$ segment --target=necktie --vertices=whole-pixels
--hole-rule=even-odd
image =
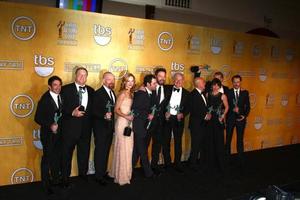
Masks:
[[[58,108],[61,109],[62,104],[61,100],[60,95],[57,96]]]
[[[179,92],[181,90],[174,87],[173,90],[174,91]]]
[[[158,95],[157,93],[158,97],[158,103],[160,103],[161,95],[161,86],[159,86],[158,91]]]
[[[115,103],[113,97],[112,90],[110,90],[110,100],[111,98],[113,105]]]
[[[236,90],[235,93],[236,102],[238,102],[239,95],[238,94],[238,90]]]
[[[79,105],[83,104],[82,103],[82,98],[83,98],[82,94],[85,93],[85,86],[79,86],[79,92],[78,90],[79,100]]]

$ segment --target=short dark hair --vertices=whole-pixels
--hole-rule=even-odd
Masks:
[[[222,84],[220,80],[218,78],[214,78],[211,82],[211,86],[216,85],[218,85],[220,88],[222,85]]]
[[[214,76],[217,75],[221,76],[221,78],[224,78],[224,76],[222,72],[218,71],[214,73]]]
[[[240,80],[241,81],[242,81],[242,77],[241,76],[237,74],[238,75],[234,75],[231,80],[233,83],[233,81],[235,78],[239,78]]]
[[[155,75],[156,77],[159,72],[163,72],[166,73],[166,69],[162,67],[159,67],[155,69]]]
[[[52,86],[52,83],[57,80],[59,81],[62,86],[62,81],[60,77],[56,76],[51,76],[48,80],[48,85],[51,86]]]
[[[86,68],[80,66],[76,66],[75,74],[77,74],[78,71],[83,70],[88,74],[88,72]]]
[[[146,86],[147,86],[147,83],[151,84],[152,80],[152,79],[156,79],[154,75],[153,74],[149,74],[145,76],[143,81],[143,85]]]

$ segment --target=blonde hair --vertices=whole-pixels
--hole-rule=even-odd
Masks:
[[[135,83],[135,76],[133,74],[129,73],[127,73],[122,79],[120,87],[120,91],[119,89],[120,92],[126,90],[126,83],[127,83],[129,78],[132,77],[133,77],[134,83],[133,87],[130,89],[130,93],[132,94],[134,93],[136,84]]]

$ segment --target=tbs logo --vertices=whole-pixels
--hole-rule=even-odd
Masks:
[[[46,77],[53,73],[54,69],[55,59],[52,57],[47,57],[39,54],[35,54],[34,57],[34,65],[35,71],[38,75],[42,77]]]
[[[175,75],[173,74],[180,72],[178,73],[183,73],[184,71],[184,64],[181,64],[176,62],[172,62],[171,65],[171,76]]]
[[[104,46],[110,43],[112,34],[112,30],[111,27],[105,27],[98,24],[95,24],[94,27],[94,39],[97,44],[101,46]]]

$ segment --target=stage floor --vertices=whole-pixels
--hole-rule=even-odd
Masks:
[[[216,200],[230,199],[235,200],[248,200],[251,196],[263,191],[270,185],[276,185],[282,188],[286,191],[296,192],[300,192],[300,144],[250,152],[245,154],[246,160],[246,165],[242,171],[237,168],[234,155],[226,177],[216,173],[209,173],[195,172],[185,165],[185,174],[180,174],[172,169],[165,172],[159,177],[152,179],[147,179],[143,178],[141,169],[134,169],[134,178],[130,185],[120,186],[112,182],[104,187],[97,184],[94,180],[94,176],[89,176],[89,182],[81,180],[76,177],[72,178],[73,186],[70,190],[64,190],[56,189],[57,195],[48,197],[43,193],[41,183],[37,182],[19,185],[3,186],[0,187],[0,199],[5,200],[40,199],[38,200],[49,199],[91,200],[101,199],[106,200],[111,199],[138,200],[149,199],[153,200],[168,199],[178,199],[187,200],[191,199]]]

